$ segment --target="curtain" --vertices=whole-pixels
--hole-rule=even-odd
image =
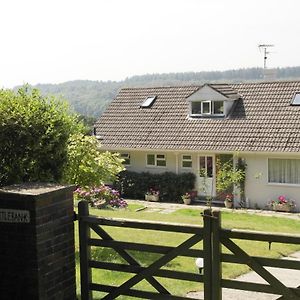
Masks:
[[[272,183],[283,183],[296,184],[300,184],[300,159],[269,159],[268,162],[268,174],[269,182]]]

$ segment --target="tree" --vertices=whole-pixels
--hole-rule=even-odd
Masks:
[[[65,170],[64,177],[64,182],[72,183],[83,187],[86,186],[96,186],[107,182],[111,182],[115,180],[117,174],[125,169],[122,164],[123,159],[120,158],[118,153],[102,152],[98,140],[93,136],[85,136],[82,134],[76,134],[70,137],[68,148],[68,158]]]
[[[83,130],[84,126],[77,120],[77,116],[71,113],[67,104],[59,99],[52,97],[43,97],[37,89],[31,89],[26,86],[21,88],[16,92],[9,90],[0,90],[0,186],[16,183],[32,181],[44,181],[57,182],[62,179],[63,169],[67,159],[67,144],[70,135]]]

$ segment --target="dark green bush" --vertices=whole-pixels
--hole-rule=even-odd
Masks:
[[[153,174],[148,172],[144,172],[140,173],[129,171],[124,171],[119,174],[118,180],[115,184],[116,189],[120,190],[123,197],[131,198],[136,199],[143,199],[146,192],[151,189],[159,190],[160,194],[160,200],[167,202],[181,202],[181,196],[194,188],[196,176],[192,173],[188,173],[176,174],[172,172],[167,172],[160,174]]]
[[[32,90],[28,87],[23,87],[16,92],[9,90],[0,90],[0,186],[23,182],[44,181],[56,182],[61,179],[67,157],[67,145],[69,136],[74,133],[79,131],[84,128],[78,122],[76,115],[72,114],[66,103],[60,101],[53,97],[47,97],[41,96],[37,89]]]

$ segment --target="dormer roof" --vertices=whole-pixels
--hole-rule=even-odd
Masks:
[[[233,89],[231,85],[227,84],[208,84],[206,85],[210,87],[219,93],[223,95],[229,100],[237,100],[241,97],[236,90]]]

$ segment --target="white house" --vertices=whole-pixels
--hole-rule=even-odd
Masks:
[[[125,159],[126,169],[134,171],[164,172],[171,171],[176,173],[187,172],[194,172],[198,179],[195,187],[200,193],[201,178],[198,173],[203,167],[207,172],[210,187],[208,192],[216,196],[216,156],[224,154],[229,154],[243,158],[247,166],[246,172],[245,193],[252,207],[264,208],[267,202],[283,194],[296,201],[298,211],[300,206],[300,81],[280,81],[276,82],[265,82],[234,84],[207,84],[199,86],[183,86],[140,88],[123,88],[95,125],[95,131],[105,150],[120,152]]]

